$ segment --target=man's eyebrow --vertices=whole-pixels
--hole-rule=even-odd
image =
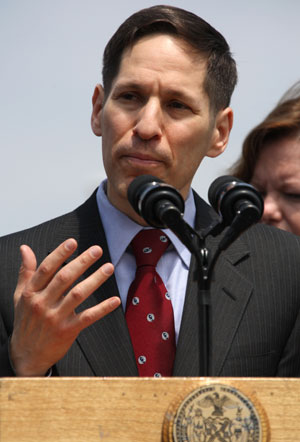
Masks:
[[[113,89],[113,92],[117,92],[121,90],[140,90],[145,89],[139,83],[135,82],[120,82],[115,85]]]
[[[166,89],[166,95],[176,98],[186,100],[193,100],[193,96],[192,95],[188,93],[183,90],[173,89]]]
[[[116,84],[113,90],[113,93],[118,93],[119,91],[126,90],[143,91],[147,90],[147,86],[141,84],[137,82],[134,82],[131,81],[127,82],[121,82]],[[194,101],[194,96],[182,90],[175,89],[171,88],[166,88],[164,91],[164,95],[168,96],[169,97],[181,99],[183,100]]]

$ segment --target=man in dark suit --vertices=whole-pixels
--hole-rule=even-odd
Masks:
[[[51,373],[62,376],[137,376],[138,369],[124,314],[128,289],[135,272],[135,263],[130,246],[131,239],[147,224],[135,212],[127,200],[127,187],[136,176],[150,173],[177,188],[185,200],[185,219],[200,233],[214,223],[215,212],[190,188],[193,177],[204,156],[216,157],[225,150],[232,125],[233,115],[229,103],[236,81],[236,68],[225,39],[206,22],[187,11],[167,6],[159,6],[140,11],[125,21],[114,35],[105,49],[103,67],[103,87],[97,84],[93,98],[92,127],[95,134],[102,137],[103,158],[107,179],[91,197],[75,211],[31,229],[2,238],[0,244],[0,375],[5,376],[43,376]],[[209,374],[217,376],[298,376],[300,372],[299,337],[300,280],[298,276],[300,244],[298,238],[275,229],[257,225],[245,233],[222,254],[216,264],[211,283],[211,322]],[[173,372],[174,376],[198,376],[200,347],[197,301],[198,289],[195,273],[197,269],[195,260],[172,233],[166,230],[172,244],[159,262],[157,269],[165,283],[173,304],[177,345]],[[207,247],[213,254],[221,237],[208,235]]]

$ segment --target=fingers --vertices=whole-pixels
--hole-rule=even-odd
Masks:
[[[72,254],[77,248],[77,243],[74,239],[70,238],[61,244],[50,254],[46,257],[40,265],[37,270],[34,274],[30,282],[28,289],[33,292],[37,292],[45,288],[62,265]]]
[[[36,270],[36,264],[37,266],[35,255],[31,248],[27,245],[21,245],[20,249],[22,261],[22,265],[21,267],[25,270],[32,271],[32,272]]]
[[[73,319],[80,331],[89,326],[98,320],[110,313],[118,307],[121,303],[121,299],[118,297],[112,297],[95,306],[83,311],[75,316]]]
[[[50,307],[62,307],[58,313],[68,315],[104,282],[113,272],[113,264],[107,263],[85,280],[74,287],[68,295],[67,301],[63,302],[63,296],[82,274],[102,256],[102,249],[98,246],[93,246],[74,259],[62,268],[61,267],[65,260],[77,249],[77,242],[73,239],[68,239],[56,248],[52,253],[47,256],[36,270],[36,258],[29,246],[21,246],[22,262],[17,298],[23,293],[23,297],[27,304],[33,302],[32,307],[35,311],[40,312]]]
[[[21,257],[22,261],[21,266],[19,272],[19,278],[18,280],[20,284],[24,284],[24,280],[26,283],[28,280],[33,274],[36,269],[37,264],[36,262],[36,258],[34,253],[30,247],[26,245],[22,245],[20,248]]]
[[[19,271],[19,275],[17,285],[15,292],[14,299],[15,304],[17,303],[21,295],[23,289],[30,279],[34,273],[36,269],[37,264],[35,255],[29,246],[23,244],[20,248],[21,258],[22,262]]]
[[[102,256],[102,249],[98,246],[92,246],[60,270],[53,278],[46,289],[45,294],[52,302],[58,300],[83,273]],[[96,276],[87,279],[91,284],[91,280],[95,281],[94,287],[96,288],[113,273],[113,268],[112,264],[107,264],[108,274],[104,280],[103,276],[105,276],[104,271],[96,272]],[[78,283],[78,292],[80,289],[80,294],[74,291],[74,298],[85,299],[84,295],[85,291],[85,287]]]
[[[114,268],[111,263],[106,263],[91,275],[83,281],[79,283],[74,287],[70,291],[63,299],[60,306],[60,313],[67,316],[72,312],[99,287],[113,274]]]

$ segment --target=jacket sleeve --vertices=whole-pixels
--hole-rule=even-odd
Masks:
[[[7,335],[1,314],[0,315],[0,377],[8,377],[15,376],[15,373],[11,364],[9,354],[9,339]]]

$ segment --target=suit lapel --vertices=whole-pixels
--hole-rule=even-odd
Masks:
[[[220,375],[234,339],[253,290],[253,284],[247,277],[240,272],[238,266],[239,262],[250,259],[248,248],[242,239],[238,239],[234,243],[227,251],[222,253],[215,267],[214,273],[212,277],[211,292],[211,353],[210,351],[211,374],[216,376]]]
[[[238,328],[252,291],[252,284],[238,271],[238,265],[241,260],[249,259],[249,253],[246,245],[242,239],[237,239],[219,258],[212,276],[209,296],[211,301],[209,322],[210,328],[209,351],[209,375],[214,376],[220,375]],[[199,345],[199,333],[194,332],[199,330],[197,267],[196,260],[192,257],[187,288],[184,308],[178,342],[174,370],[174,376],[199,376],[199,360],[200,356]],[[208,217],[204,222],[202,214],[208,212],[207,206],[203,201],[196,197],[197,219],[203,220],[195,228],[199,232],[206,228],[203,224],[208,223],[212,226],[215,222]],[[206,245],[212,257],[221,238],[214,238],[210,236],[206,240]]]
[[[82,331],[74,344],[73,357],[81,359],[84,355],[93,373],[97,376],[134,376],[138,374],[132,347],[122,307],[120,307],[113,312]],[[92,245],[99,244],[103,250],[103,255],[100,260],[85,272],[80,279],[81,281],[90,275],[104,263],[111,261],[105,236],[98,210],[95,194],[74,212],[66,216],[64,225],[60,232],[57,232],[56,239],[59,243],[68,237],[74,237],[78,242],[78,248],[75,254],[71,258],[73,259]],[[83,311],[96,305],[100,302],[114,295],[120,296],[119,294],[115,278],[113,275],[98,289],[81,304],[77,311]],[[64,362],[68,364],[64,358],[58,365],[58,370],[65,371]],[[72,365],[76,367],[76,362],[72,361]],[[77,373],[78,376],[83,373]]]

